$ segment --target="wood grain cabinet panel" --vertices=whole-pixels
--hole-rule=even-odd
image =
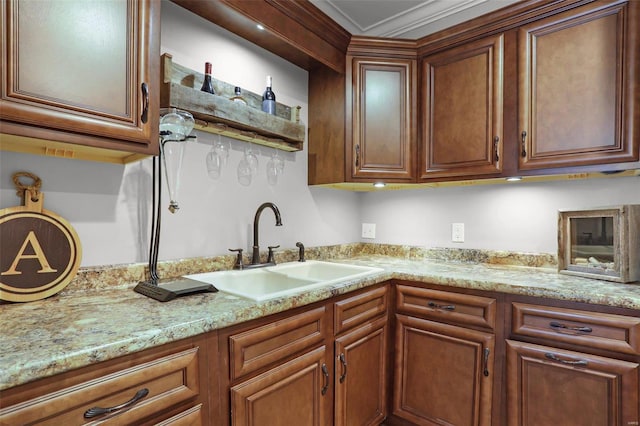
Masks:
[[[234,426],[254,425],[287,426],[297,425],[314,426],[324,426],[331,423],[328,414],[333,403],[332,392],[327,391],[332,387],[325,345],[232,387],[231,391],[231,421]]]
[[[496,327],[496,311],[497,303],[495,299],[491,298],[417,287],[398,284],[396,288],[396,308],[400,312],[416,315],[439,321],[452,322],[458,324],[476,326],[492,329]]]
[[[496,174],[501,172],[503,161],[503,131],[502,127],[503,107],[503,35],[496,35],[425,57],[421,61],[421,101],[422,109],[421,122],[422,132],[419,179],[428,179],[442,177]]]
[[[230,336],[229,341],[231,376],[232,380],[263,368],[282,360],[293,354],[322,343],[325,337],[326,317],[326,307],[321,307],[305,312],[241,333]]]
[[[374,319],[379,316],[387,314],[387,298],[388,292],[387,287],[381,287],[334,303],[334,333],[337,335],[349,329]]]
[[[387,372],[387,339],[388,329],[386,316],[355,328],[335,340],[335,426],[364,425],[378,425],[386,418]]]
[[[638,80],[639,65],[637,36],[640,24],[640,3],[632,2],[595,2],[524,25],[518,30],[519,92],[519,129],[521,140],[519,168],[525,170],[638,161],[639,155]]]
[[[394,181],[412,181],[414,156],[413,125],[415,90],[415,60],[405,59],[356,57],[352,59],[353,99],[352,141],[350,154],[351,162],[349,175],[356,181],[361,178]]]
[[[513,426],[519,425],[608,426],[616,425],[621,426],[637,424],[639,419],[639,387],[640,367],[638,363],[624,361],[577,352],[561,350],[551,347],[507,340],[507,383],[508,425]]]
[[[397,314],[396,318],[394,391],[393,414],[418,425],[450,424],[455,425],[491,425],[492,390],[493,386],[495,336],[491,333],[478,331]]]
[[[168,409],[186,404],[187,410],[181,415],[176,415],[170,424],[180,424],[181,418],[197,419],[201,417],[202,404],[192,414],[190,405],[201,394],[200,368],[206,369],[199,347],[192,347],[126,368],[69,386],[64,386],[65,379],[59,382],[58,388],[44,386],[35,390],[34,397],[0,409],[0,424],[5,425],[29,424],[48,425],[79,425],[105,421],[109,424],[128,425],[137,425],[154,424],[171,414]],[[85,413],[94,407],[107,408],[120,406],[127,403],[129,404],[109,412],[85,418]],[[200,424],[196,421],[188,424]],[[10,401],[15,398],[9,395]]]
[[[514,302],[512,306],[512,328],[511,332],[515,335],[542,338],[549,341],[580,345],[586,348],[597,348],[617,352],[631,354],[640,354],[640,318],[636,317],[584,311],[572,309],[526,304]]]
[[[3,139],[2,149],[20,150],[25,152],[46,153],[46,141],[67,143],[123,152],[120,161],[126,161],[127,156],[138,158],[130,153],[157,154],[159,113],[159,76],[157,71],[159,62],[159,2],[152,0],[107,1],[101,0],[78,0],[58,2],[44,2],[36,0],[9,0],[2,3],[2,65],[0,103]],[[75,150],[86,153],[82,148],[64,145],[70,156],[75,156]],[[16,142],[8,134],[19,137]]]

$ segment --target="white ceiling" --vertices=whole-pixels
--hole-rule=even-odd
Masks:
[[[521,0],[310,0],[312,3],[353,35],[362,35],[393,38],[417,39],[440,30],[509,5]]]

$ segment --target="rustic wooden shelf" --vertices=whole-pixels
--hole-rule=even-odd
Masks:
[[[193,70],[174,63],[171,55],[164,53],[161,58],[161,86],[160,103],[161,107],[173,107],[188,111],[193,115],[196,122],[196,129],[266,146],[287,151],[302,151],[305,135],[305,126],[299,122],[299,107],[290,107],[278,102],[276,106],[276,116],[261,111],[262,96],[242,89],[242,96],[247,101],[247,105],[229,100],[234,94],[234,86],[214,78],[215,95],[200,91],[204,75]]]

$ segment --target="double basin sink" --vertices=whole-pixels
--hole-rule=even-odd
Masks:
[[[223,271],[186,275],[183,277],[214,285],[218,290],[257,301],[263,301],[298,294],[310,290],[330,286],[343,281],[363,278],[384,271],[380,268],[321,261],[309,260],[305,262],[291,262],[255,269]]]

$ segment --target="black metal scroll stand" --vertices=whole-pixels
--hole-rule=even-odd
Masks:
[[[203,292],[217,292],[218,290],[212,285],[184,278],[179,278],[163,284],[159,286],[159,277],[157,271],[158,256],[160,239],[161,217],[162,163],[160,156],[163,148],[160,148],[160,155],[153,157],[152,174],[152,209],[151,236],[149,256],[149,267],[150,281],[140,281],[134,289],[134,291],[162,302],[166,302],[180,296]],[[171,131],[161,131],[160,137],[171,135]],[[160,144],[168,142],[162,138]],[[191,138],[195,136],[187,136],[187,138]]]

